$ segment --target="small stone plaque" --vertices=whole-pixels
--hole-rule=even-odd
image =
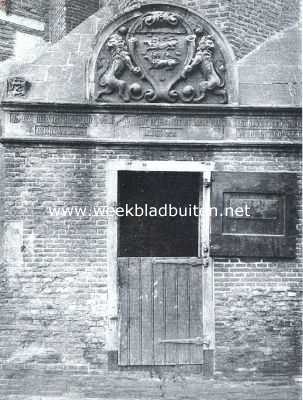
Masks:
[[[226,123],[225,118],[216,118],[212,117],[206,118],[182,116],[165,116],[161,115],[157,116],[146,114],[140,115],[113,115],[112,117],[101,115],[97,116],[89,130],[89,137],[108,138],[110,137],[121,140],[139,140],[143,141],[154,140],[187,140],[191,141],[220,140],[224,140],[224,127]]]
[[[297,118],[279,117],[281,118],[273,117],[247,117],[245,118],[235,118],[236,138],[237,140],[252,141],[289,141],[300,142],[302,136],[301,133],[302,126],[301,119]]]
[[[41,124],[65,126],[79,126],[86,127],[90,124],[92,120],[92,116],[89,114],[84,114],[56,113],[38,113],[16,112],[10,112],[10,117],[9,119],[12,124],[24,123]]]
[[[254,140],[254,141],[262,139],[268,141],[297,141],[301,139],[301,132],[297,130],[268,130],[254,129],[256,130],[250,129],[237,129],[237,139],[250,140]]]
[[[27,136],[50,137],[87,137],[87,129],[92,121],[92,117],[90,114],[58,113],[51,113],[41,112],[37,113],[17,112],[11,112],[9,115],[9,126],[11,129],[11,133],[16,136]]]

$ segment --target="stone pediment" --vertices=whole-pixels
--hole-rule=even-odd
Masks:
[[[100,103],[162,103],[205,104],[227,104],[232,96],[231,90],[230,61],[226,44],[213,27],[199,16],[183,8],[166,4],[154,4],[141,7],[138,11],[124,15],[109,27],[100,38],[97,48],[97,54],[92,66],[93,70],[91,78],[92,86],[91,96],[93,101]]]
[[[55,45],[49,47],[46,52],[33,63],[14,68],[18,74],[9,74],[4,90],[3,101],[23,103],[56,103],[101,105],[132,104],[154,104],[199,105],[238,104],[238,85],[233,52],[225,38],[206,20],[187,8],[161,2],[149,2],[115,17],[109,7],[104,7],[85,21]]]
[[[296,25],[267,40],[263,45],[241,60],[236,61],[230,46],[224,36],[204,18],[186,8],[164,3],[150,2],[116,16],[110,7],[106,6],[90,17],[55,45],[50,46],[36,61],[24,65],[14,64],[6,71],[4,62],[0,67],[0,93],[3,103],[33,104],[84,105],[99,108],[115,108],[132,110],[134,106],[144,109],[194,109],[213,106],[220,110],[229,106],[299,106],[301,98],[300,93],[300,61],[296,55],[300,34]]]

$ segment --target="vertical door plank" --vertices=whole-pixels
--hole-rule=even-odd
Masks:
[[[189,290],[190,268],[187,264],[179,268],[178,279],[178,338],[183,339],[190,338],[189,334],[190,314],[190,295]],[[179,344],[177,348],[178,350],[178,354],[179,364],[190,364],[190,349],[191,345],[187,344]]]
[[[131,322],[129,327],[130,331],[129,337],[130,337],[129,343],[130,365],[141,365],[141,301],[140,291],[141,285],[141,264],[139,258],[129,258],[129,301],[130,305],[129,309],[130,315],[129,321]]]
[[[165,279],[164,281],[165,268],[163,264],[159,263],[153,263],[153,291],[154,313],[154,365],[165,365],[165,345],[159,343],[159,341],[165,339],[166,335],[165,312]]]
[[[166,306],[166,339],[176,339],[178,335],[178,297],[177,299],[178,291],[178,266],[172,264],[168,264],[165,268],[165,272]],[[179,346],[179,344],[168,343],[165,345],[166,349],[166,360],[167,364],[177,364],[178,362],[177,346]]]
[[[121,314],[120,327],[120,365],[164,365],[187,364],[201,364],[203,360],[203,346],[182,343],[182,339],[192,339],[203,336],[202,287],[202,266],[193,266],[189,263],[178,260],[174,261],[157,260],[149,258],[119,258],[120,310]],[[159,343],[163,340],[174,340],[181,339],[180,343]]]
[[[191,338],[199,337],[203,337],[202,300],[202,264],[201,267],[191,267],[190,300],[190,334]],[[201,364],[203,361],[203,346],[191,345],[191,362],[194,364]]]
[[[128,258],[119,258],[118,261],[119,287],[120,293],[120,348],[119,361],[120,365],[129,365],[129,283]]]
[[[153,365],[154,361],[154,356],[153,355],[154,351],[153,347],[154,337],[154,330],[153,326],[154,316],[153,284],[153,270],[152,260],[149,258],[141,258],[141,279],[142,283],[141,287],[142,291],[141,293],[142,301],[142,362],[143,365]]]

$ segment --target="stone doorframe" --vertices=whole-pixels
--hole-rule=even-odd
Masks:
[[[197,172],[203,174],[203,181],[200,187],[203,187],[203,193],[200,189],[200,202],[199,206],[203,208],[203,213],[199,220],[199,257],[207,256],[209,263],[207,267],[203,267],[203,280],[202,284],[203,296],[203,331],[201,334],[209,343],[204,351],[205,374],[212,374],[214,370],[215,328],[214,297],[214,263],[212,258],[203,249],[209,249],[210,245],[210,216],[211,178],[211,174],[215,166],[213,162],[187,161],[141,161],[119,160],[109,160],[106,166],[106,181],[107,207],[116,207],[118,202],[118,171],[165,172]],[[118,216],[109,214],[107,228],[107,275],[108,279],[107,318],[108,322],[106,340],[106,350],[108,353],[109,367],[112,368],[118,365],[118,353],[120,340],[119,335],[119,302],[118,269],[117,263],[118,253]]]

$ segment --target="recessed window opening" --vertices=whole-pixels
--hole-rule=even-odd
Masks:
[[[119,218],[119,231],[118,236],[119,240],[118,253],[119,257],[198,257],[198,217],[187,211],[187,216],[182,216],[190,207],[199,206],[199,183],[200,173],[166,172],[144,172],[120,171],[118,177],[118,205],[124,209],[137,206],[142,207],[145,211],[153,208],[158,210],[162,207],[175,207],[179,213],[175,216],[152,216],[148,215],[138,216],[124,216]],[[163,208],[161,215],[165,215],[165,209]]]

